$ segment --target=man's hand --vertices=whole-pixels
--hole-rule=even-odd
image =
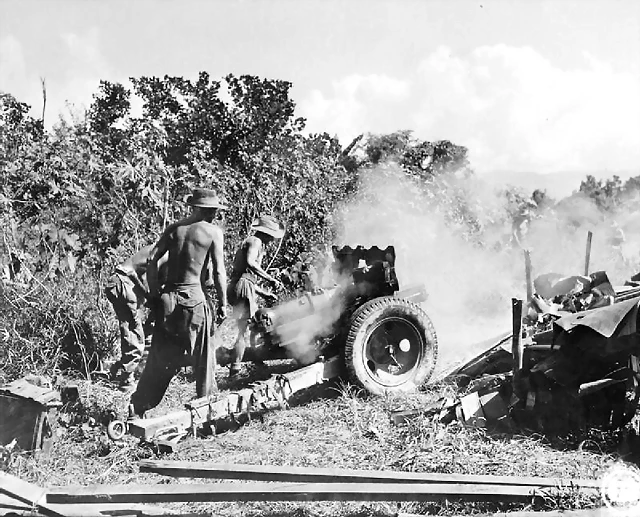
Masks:
[[[272,278],[271,284],[272,283],[273,285],[275,290],[278,291],[284,290],[284,285],[280,280],[276,278]]]
[[[227,313],[226,306],[224,305],[219,305],[217,311],[216,320],[217,324],[220,324],[227,317]]]
[[[278,296],[274,293],[266,291],[264,293],[264,297],[274,302],[278,300]]]

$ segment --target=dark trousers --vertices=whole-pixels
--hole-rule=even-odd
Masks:
[[[185,356],[190,356],[196,383],[196,393],[198,397],[211,396],[217,389],[215,378],[215,355],[211,309],[200,286],[173,286],[173,289],[162,294],[160,311],[157,316],[152,342],[147,361],[136,390],[131,399],[135,412],[140,414],[157,406],[161,401],[171,380],[184,364]]]

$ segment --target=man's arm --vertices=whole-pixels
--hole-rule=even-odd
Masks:
[[[254,288],[256,293],[264,298],[274,300],[274,301],[278,299],[277,295],[261,287],[256,285]]]
[[[159,268],[159,263],[162,258],[168,251],[168,244],[169,240],[168,233],[165,231],[160,239],[151,251],[147,264],[147,282],[149,286],[149,299],[153,299],[158,297],[160,293]]]
[[[246,258],[247,268],[265,280],[274,284],[278,282],[276,279],[263,270],[259,262],[260,251],[262,244],[260,240],[256,237],[251,237],[248,241],[247,254]]]
[[[224,255],[223,251],[224,247],[224,237],[222,231],[218,228],[216,228],[210,251],[211,255],[211,263],[213,280],[216,288],[217,296],[219,303],[219,308],[226,308],[227,302],[227,282],[226,271],[224,265]]]

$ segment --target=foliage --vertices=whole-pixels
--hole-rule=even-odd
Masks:
[[[597,206],[604,210],[613,210],[619,203],[622,190],[622,183],[619,177],[614,175],[612,179],[598,180],[592,175],[587,175],[586,179],[582,181],[580,186],[579,191],[589,197],[595,200]]]
[[[406,201],[423,214],[435,211],[441,214],[451,233],[480,247],[489,245],[494,228],[507,228],[555,204],[540,190],[531,195],[537,206],[531,207],[529,195],[507,186],[499,195],[499,206],[489,206],[478,195],[478,182],[470,167],[467,148],[446,140],[423,142],[407,129],[384,135],[362,134],[345,147],[328,133],[304,134],[305,120],[296,116],[290,82],[245,75],[214,79],[202,71],[195,80],[171,76],[131,78],[132,91],[121,84],[101,80],[87,114],[72,120],[61,119],[47,132],[41,121],[29,116],[29,106],[7,93],[0,93],[0,277],[5,310],[0,318],[0,326],[10,348],[21,351],[27,340],[42,353],[42,366],[59,367],[56,351],[71,329],[87,328],[74,334],[76,349],[109,351],[113,315],[100,297],[100,285],[115,265],[142,246],[155,241],[167,224],[188,214],[184,200],[195,186],[212,187],[226,198],[230,207],[224,220],[226,265],[257,214],[269,212],[281,220],[287,230],[281,246],[272,250],[267,264],[282,270],[296,264],[304,252],[324,252],[340,233],[350,204],[357,196],[389,214],[388,221],[392,226],[394,209],[381,194],[361,189],[376,168],[381,169],[391,184],[406,180]],[[614,211],[640,192],[640,176],[623,183],[616,177],[605,181],[587,177],[580,187],[580,194],[594,200],[601,211]],[[132,97],[142,100],[142,114],[131,113]],[[88,307],[101,311],[91,315],[82,311]],[[14,323],[23,325],[17,334],[11,330]],[[402,172],[388,172],[391,163]],[[38,320],[42,330],[28,322]]]
[[[94,277],[82,274],[68,279],[63,278],[54,283],[33,282],[28,289],[9,284],[0,291],[0,362],[0,381],[16,378],[27,373],[53,375],[65,370],[72,370],[87,378],[95,371],[101,369],[101,359],[113,352],[112,347],[116,331],[105,316],[106,303],[98,289],[99,284]]]
[[[43,132],[41,122],[28,116],[29,107],[7,94],[1,96],[1,159],[2,247],[0,255],[4,301],[8,307],[17,300],[24,303],[4,312],[0,324],[11,348],[19,351],[27,341],[42,352],[42,362],[54,369],[60,364],[56,350],[68,334],[60,318],[80,324],[84,314],[69,309],[96,306],[91,292],[98,293],[102,281],[114,265],[143,245],[155,241],[168,223],[187,214],[183,201],[195,185],[213,187],[226,197],[230,207],[225,222],[227,260],[247,233],[255,216],[268,211],[283,221],[288,231],[274,265],[281,268],[293,262],[301,251],[320,248],[333,239],[331,215],[336,202],[343,198],[354,178],[340,163],[344,153],[337,139],[325,134],[303,136],[304,120],[294,116],[295,106],[289,95],[290,82],[229,75],[222,81],[212,81],[204,71],[195,82],[177,77],[132,79],[134,91],[143,100],[143,115],[135,118],[130,112],[131,93],[121,84],[102,81],[86,117],[71,121],[60,120],[49,132]],[[76,344],[108,349],[106,333],[97,333],[104,343],[94,344],[95,335],[76,331]],[[39,347],[45,339],[38,330],[49,331],[58,326],[51,342]],[[10,316],[26,323],[21,332],[14,333]],[[83,281],[87,291],[70,294],[69,287]],[[36,313],[43,328],[27,332]],[[112,325],[110,309],[104,323]],[[20,368],[6,367],[15,376]]]

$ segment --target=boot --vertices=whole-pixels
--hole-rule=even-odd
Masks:
[[[128,416],[127,420],[131,421],[129,420],[141,419],[145,418],[145,413],[144,411],[140,412],[137,412],[134,405],[130,403],[128,406]]]
[[[242,367],[242,363],[231,363],[229,367],[229,378],[233,379],[239,377],[241,372]]]
[[[137,386],[133,373],[128,373],[124,372],[120,379],[119,386],[119,390],[124,393],[133,393]]]
[[[118,360],[110,366],[109,370],[110,380],[112,381],[116,381],[122,374],[122,365],[121,365],[119,360]]]

